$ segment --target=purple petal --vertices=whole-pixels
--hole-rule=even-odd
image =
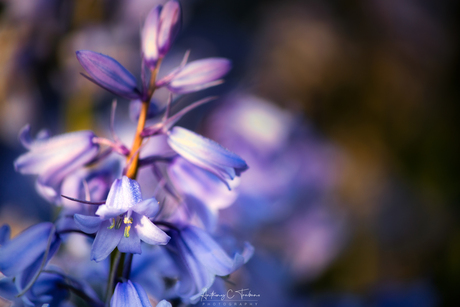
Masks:
[[[51,198],[59,196],[57,190],[63,179],[68,175],[92,160],[98,154],[99,146],[92,141],[95,136],[93,132],[89,131],[79,131],[56,136],[48,139],[36,140],[29,145],[29,151],[17,158],[14,163],[16,170],[23,174],[35,174],[39,175],[38,182],[39,188],[45,195],[49,195]]]
[[[115,218],[120,215],[128,211],[124,208],[116,208],[106,205],[100,205],[97,210],[95,214],[97,215],[104,220],[112,218]]]
[[[122,237],[117,247],[118,247],[119,251],[124,253],[141,254],[142,252],[140,239],[137,232],[133,229],[132,228],[129,232],[129,237],[127,238],[123,235]]]
[[[155,245],[164,245],[168,243],[171,238],[164,232],[150,221],[146,216],[142,216],[138,223],[134,226],[141,240],[148,244]]]
[[[6,276],[13,276],[18,274],[37,260],[44,252],[47,246],[50,233],[54,227],[52,223],[40,223],[29,228],[17,236],[0,247],[0,271]]]
[[[181,236],[196,258],[201,263],[212,272],[216,275],[224,276],[232,273],[233,261],[219,245],[205,231],[193,226],[188,226],[181,231]]]
[[[161,9],[161,6],[157,6],[150,11],[146,19],[141,36],[142,36],[142,48],[144,59],[145,64],[150,68],[154,68],[157,62],[159,57],[159,53],[157,44],[158,30],[159,17]]]
[[[181,11],[179,3],[176,1],[168,1],[164,6],[161,12],[159,23],[157,42],[160,57],[163,57],[169,50],[172,44],[180,29],[181,23]]]
[[[96,214],[100,216],[104,219],[111,218],[116,216],[129,210],[133,206],[142,200],[140,188],[139,184],[134,180],[130,179],[124,175],[121,179],[116,179],[113,183],[107,198],[106,205],[99,206],[98,211],[97,209]]]
[[[175,93],[182,94],[193,92],[207,88],[221,83],[220,78],[227,74],[231,67],[231,63],[228,59],[220,58],[210,58],[206,59],[191,62],[186,65],[175,75],[167,86],[169,90]]]
[[[77,58],[82,66],[91,77],[89,79],[105,89],[117,95],[130,99],[137,99],[141,96],[137,87],[137,83],[135,77],[130,72],[114,59],[106,55],[91,51],[85,50],[76,51]]]
[[[158,213],[159,209],[159,203],[155,198],[152,198],[141,201],[132,207],[132,210],[137,213],[148,217],[152,217],[156,215]]]
[[[174,241],[180,253],[180,257],[177,262],[183,267],[182,269],[183,273],[176,287],[177,292],[186,302],[196,303],[198,296],[212,285],[216,276],[206,268],[192,253],[191,251],[182,239],[176,237]]]
[[[120,241],[123,235],[123,228],[117,229],[116,228],[108,229],[111,224],[109,220],[102,222],[99,230],[93,243],[91,251],[91,260],[95,260],[97,262],[103,260],[113,251]]]
[[[236,200],[238,193],[233,189],[229,191],[225,184],[214,174],[189,162],[185,159],[181,157],[177,157],[168,167],[168,173],[169,177],[176,187],[181,193],[191,195],[201,201],[213,212],[217,212],[217,210],[225,208],[229,206]],[[232,186],[234,189],[236,186]]]
[[[142,305],[143,306],[151,306],[150,301],[147,294],[143,288],[137,283],[135,283],[133,282],[132,284],[136,290]]]
[[[110,307],[124,307],[128,306],[137,307],[151,307],[150,301],[141,300],[139,296],[138,291],[131,281],[128,280],[126,283],[118,283],[116,287],[110,303]],[[145,292],[141,294],[144,298],[146,296]]]
[[[228,185],[227,180],[231,180],[242,171],[246,170],[247,168],[246,162],[234,153],[226,149],[217,143],[213,141],[186,129],[179,127],[174,127],[168,135],[168,145],[180,155],[192,163],[213,173],[221,179]]]
[[[91,234],[97,232],[102,222],[101,218],[96,216],[89,216],[78,214],[74,214],[74,219],[77,225],[83,232]]]

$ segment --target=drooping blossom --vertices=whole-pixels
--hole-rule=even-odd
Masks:
[[[176,126],[168,133],[168,143],[174,151],[192,163],[214,174],[225,183],[230,190],[230,183],[229,181],[240,175],[242,171],[245,171],[248,167],[245,161],[239,156],[213,141],[184,128]]]
[[[123,307],[127,306],[138,307],[152,307],[146,292],[138,283],[132,282],[129,280],[126,282],[121,282],[116,285],[115,290],[110,303],[110,307]],[[171,304],[165,300],[161,300],[155,307],[171,307]]]
[[[30,126],[26,125],[22,130],[20,134],[20,139],[22,143],[29,151],[16,159],[14,163],[16,170],[23,174],[31,174],[38,175],[37,188],[40,194],[50,201],[55,202],[59,200],[60,188],[62,182],[66,176],[77,170],[94,159],[98,153],[100,146],[92,141],[96,137],[92,131],[81,131],[68,133],[52,137],[45,136],[32,140],[30,136]]]
[[[178,68],[169,75],[157,82],[157,87],[166,86],[171,92],[179,94],[184,94],[199,91],[222,83],[221,78],[229,72],[231,68],[231,63],[228,59],[220,58],[207,58],[205,59],[193,61],[187,64],[183,67]]]
[[[227,254],[207,232],[199,228],[190,225],[178,230],[171,231],[171,240],[168,246],[173,246],[168,251],[178,267],[180,274],[179,280],[175,287],[176,293],[184,302],[193,303],[197,302],[201,294],[211,287],[216,276],[226,276],[234,272],[250,259],[255,249],[247,242],[241,254],[236,252],[232,260]]]
[[[98,262],[104,259],[117,247],[120,252],[140,254],[142,252],[141,247],[141,240],[148,244],[157,245],[162,245],[167,244],[170,238],[160,229],[151,222],[149,218],[155,216],[159,209],[158,201],[153,198],[142,200],[140,186],[136,181],[123,176],[123,178],[115,180],[110,190],[105,204],[100,206],[96,212],[96,216],[87,216],[79,214],[75,214],[74,218],[81,230],[87,233],[97,233],[91,249],[91,259]]]
[[[191,163],[180,156],[176,156],[168,165],[167,171],[169,178],[173,184],[175,189],[181,195],[183,202],[187,207],[185,210],[190,214],[195,214],[200,220],[203,226],[210,231],[216,228],[219,210],[226,208],[232,204],[236,199],[238,194],[235,188],[239,185],[239,180],[231,180],[231,190],[214,174],[206,170]]]

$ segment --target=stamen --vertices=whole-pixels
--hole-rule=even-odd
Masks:
[[[129,238],[129,232],[131,228],[131,225],[129,224],[125,227],[124,232],[124,236],[125,238]]]
[[[124,220],[124,224],[127,224],[127,226],[125,226],[124,232],[124,236],[125,238],[129,238],[129,232],[131,228],[131,224],[133,223],[133,218],[125,216]]]
[[[115,219],[113,218],[111,218],[111,225],[107,228],[109,229],[113,229],[115,226]]]

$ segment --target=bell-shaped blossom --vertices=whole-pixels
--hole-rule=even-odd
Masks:
[[[241,172],[246,170],[248,167],[246,163],[242,158],[213,141],[184,128],[175,126],[168,134],[168,143],[172,149],[184,158],[196,165],[214,174],[226,184],[229,189],[231,188],[229,181],[240,175]]]
[[[189,213],[194,213],[201,221],[204,227],[211,231],[216,227],[219,210],[226,208],[232,204],[236,199],[238,194],[235,188],[239,185],[239,180],[231,180],[231,190],[214,174],[189,162],[180,156],[177,156],[173,161],[168,164],[168,176],[175,188],[182,197]]]
[[[41,271],[58,249],[61,241],[56,232],[53,224],[48,222],[35,225],[29,228],[11,240],[6,241],[0,247],[0,272],[7,277],[6,285],[10,279],[14,278],[15,289],[13,292],[20,292],[24,289],[29,289],[33,283],[37,280],[40,275]],[[34,296],[30,289],[27,294]],[[42,287],[36,290],[41,293]],[[27,301],[27,297],[23,298]]]
[[[98,153],[99,149],[99,145],[93,142],[94,134],[92,131],[81,131],[64,134],[48,138],[41,138],[31,141],[29,134],[29,125],[22,129],[20,137],[23,144],[30,151],[16,158],[14,163],[16,170],[23,174],[33,174],[38,175],[37,186],[38,191],[46,198],[51,201],[57,201],[60,194],[60,186],[65,177],[80,168],[94,159]]]
[[[85,50],[76,51],[76,55],[78,60],[82,66],[90,76],[90,77],[85,76],[91,81],[105,89],[115,94],[128,99],[141,99],[141,93],[137,86],[136,78],[124,67],[116,60],[106,55],[91,51]]]
[[[253,247],[247,242],[242,254],[236,253],[232,259],[227,254],[208,233],[201,229],[193,226],[187,226],[179,231],[171,230],[171,240],[169,244],[173,247],[168,251],[178,266],[180,271],[180,275],[179,280],[176,285],[176,294],[186,302],[196,303],[203,292],[210,288],[213,283],[216,276],[226,276],[234,272],[250,259],[254,251]]]
[[[199,91],[222,83],[221,78],[228,73],[231,68],[231,63],[228,59],[222,58],[207,58],[205,59],[193,61],[173,72],[162,80],[158,81],[157,86],[162,86],[166,85],[171,92],[179,94],[184,94]]]
[[[14,238],[5,242],[0,247],[0,272],[9,277],[18,275],[26,269],[38,263],[40,264],[48,248],[49,248],[47,255],[48,259],[51,258],[60,245],[60,239],[54,232],[54,224],[47,222],[30,227]]]
[[[176,1],[169,1],[163,6],[157,6],[150,11],[145,21],[142,33],[142,48],[145,64],[151,68],[155,68],[158,60],[166,55],[179,31],[181,23],[181,12],[179,3]]]
[[[127,306],[138,307],[152,307],[146,292],[139,284],[132,282],[129,280],[126,282],[121,282],[116,285],[115,290],[110,303],[110,307],[123,307]],[[171,307],[171,304],[165,300],[161,300],[155,307]]]
[[[141,240],[152,245],[163,245],[168,243],[170,237],[159,228],[152,223],[149,218],[155,216],[158,212],[159,208],[158,201],[154,198],[142,200],[140,186],[136,181],[125,176],[121,179],[114,180],[105,204],[100,206],[96,212],[96,216],[87,216],[79,214],[74,214],[75,221],[82,231],[89,233],[97,233],[91,249],[91,259],[98,262],[104,259],[117,247],[120,252],[141,254]]]

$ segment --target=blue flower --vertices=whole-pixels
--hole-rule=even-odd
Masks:
[[[254,248],[247,242],[245,248],[241,254],[236,253],[233,259],[229,257],[223,249],[212,238],[208,233],[203,230],[193,226],[187,226],[179,231],[171,231],[171,240],[168,246],[172,246],[168,251],[180,269],[180,278],[176,286],[176,293],[186,302],[196,303],[202,293],[212,285],[216,276],[226,276],[237,270],[253,256]]]
[[[173,184],[175,189],[180,195],[187,207],[186,210],[190,213],[196,214],[206,229],[212,231],[217,226],[218,214],[219,210],[226,208],[236,201],[238,194],[235,188],[239,183],[239,180],[232,180],[232,190],[229,190],[225,184],[214,174],[189,162],[180,156],[176,156],[168,166],[168,177]]]
[[[93,142],[94,134],[92,131],[81,131],[63,134],[59,136],[39,138],[32,141],[29,133],[30,128],[28,125],[21,130],[20,139],[22,143],[29,151],[16,159],[14,163],[16,170],[23,174],[33,174],[38,175],[37,188],[41,195],[53,202],[60,202],[60,186],[65,177],[93,160],[99,152],[99,145]]]
[[[110,304],[111,307],[124,307],[128,306],[137,307],[152,307],[152,306],[146,293],[142,287],[139,284],[131,282],[129,279],[127,282],[121,282],[117,284],[113,295]],[[155,307],[171,307],[170,303],[162,299]]]
[[[47,261],[52,257],[57,250],[60,244],[60,239],[55,233],[53,223],[45,222],[33,226],[27,229],[11,240],[7,240],[4,244],[0,246],[0,271],[7,277],[17,276],[25,270],[32,267],[32,271],[37,271],[48,248]]]
[[[41,276],[41,271],[46,265],[59,248],[61,241],[55,230],[53,223],[46,222],[35,225],[29,228],[11,240],[8,240],[0,246],[0,272],[8,278],[0,285],[7,290],[5,295],[10,295],[12,299],[16,294],[24,291],[27,295],[21,298],[28,304],[31,300],[52,300],[44,294],[54,287],[46,287],[47,282],[42,283],[44,279]],[[14,279],[15,289],[10,287]],[[45,297],[38,298],[43,294]]]
[[[213,141],[184,128],[175,126],[168,134],[168,143],[173,150],[192,163],[212,173],[224,182],[230,190],[230,181],[247,169],[249,169],[245,161],[240,157],[234,153],[228,150],[219,144]]]
[[[105,204],[100,206],[96,212],[96,216],[87,216],[79,214],[74,214],[75,221],[82,231],[89,233],[97,233],[91,249],[91,259],[98,262],[104,259],[117,247],[119,251],[126,253],[134,253],[138,254],[142,253],[140,241],[154,245],[163,245],[168,243],[170,237],[150,221],[149,218],[155,216],[159,209],[158,202],[153,198],[142,200],[141,196],[140,185],[135,181],[123,175],[123,178],[115,180],[111,188]]]

